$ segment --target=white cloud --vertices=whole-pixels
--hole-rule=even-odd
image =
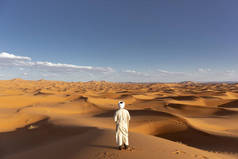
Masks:
[[[166,75],[187,75],[187,73],[183,72],[173,72],[165,70],[160,69],[156,70],[158,71],[158,73]]]
[[[158,69],[158,72],[168,74],[170,74],[169,71]]]
[[[238,76],[236,71],[234,70],[227,70],[224,72],[224,76],[229,76],[229,78],[236,78],[236,80]]]
[[[133,75],[146,76],[148,76],[148,74],[143,72],[139,72],[135,70],[133,70],[127,69],[129,70],[125,70],[121,71],[121,72]]]
[[[235,70],[228,70],[224,72],[231,74],[232,74],[236,72]]]
[[[82,66],[70,64],[59,63],[55,63],[44,61],[38,61],[34,62],[30,57],[18,56],[4,52],[3,52],[1,53],[0,54],[0,66],[18,66],[20,70],[24,70],[23,66],[24,67],[27,67],[32,69],[43,70],[44,70],[44,72],[50,71],[48,72],[57,72],[76,71],[86,71],[102,73],[107,73],[114,72],[114,70],[110,67],[100,67],[86,66]]]
[[[121,71],[127,73],[137,74],[138,72],[134,70],[124,70],[126,71]]]
[[[2,52],[1,54],[0,52],[0,59],[7,59],[22,60],[29,60],[30,62],[31,58],[29,57],[21,56],[17,56],[13,54],[10,54],[6,52]]]
[[[211,69],[209,68],[198,68],[198,70],[197,71],[201,73],[206,73],[211,72]]]
[[[82,69],[86,69],[90,70],[94,68],[91,66],[80,66],[69,64],[55,63],[48,62],[44,62],[38,61],[39,62],[32,63],[32,65],[43,66],[52,67],[65,68],[69,68]]]
[[[0,53],[0,67],[3,66],[23,66],[30,62],[31,60],[31,58],[29,57],[22,56],[18,56],[4,52]]]

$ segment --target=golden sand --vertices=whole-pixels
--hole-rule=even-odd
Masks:
[[[43,80],[35,81],[28,81],[20,79],[0,81],[0,158],[17,159],[90,159],[111,159],[118,158],[129,159],[133,158],[140,159],[144,158],[157,159],[234,159],[238,157],[238,84],[234,84],[210,83],[206,84],[189,82],[164,84],[158,83],[151,84],[99,82],[94,81],[90,82],[72,82],[50,81]],[[118,151],[115,143],[114,124],[112,118],[114,113],[117,108],[117,102],[122,100],[126,102],[126,107],[129,111],[131,115],[129,139],[131,145],[129,150]]]

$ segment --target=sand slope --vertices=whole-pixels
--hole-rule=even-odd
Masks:
[[[136,158],[141,159],[149,157],[153,159],[159,158],[163,159],[170,158],[186,158],[184,159],[200,158],[204,159],[209,158],[234,158],[231,156],[211,153],[190,147],[174,142],[151,136],[134,133],[130,134],[131,145],[134,145],[128,150],[118,151],[116,145],[114,144],[114,131],[107,129],[100,129],[91,127],[69,126],[59,126],[53,125],[46,120],[43,120],[37,124],[39,129],[31,130],[28,128],[21,129],[14,133],[2,134],[8,142],[8,145],[2,142],[1,147],[4,151],[7,159],[17,159],[22,158],[27,159],[34,158],[39,159],[43,158],[48,159],[54,158],[61,159],[80,159],[87,158],[91,159],[96,158],[127,158]],[[14,141],[18,144],[13,144]],[[8,146],[2,146],[3,144]]]

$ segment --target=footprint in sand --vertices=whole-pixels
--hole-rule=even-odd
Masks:
[[[96,159],[115,159],[119,157],[119,155],[114,153],[104,152],[100,153],[99,152],[96,156]]]
[[[135,147],[131,146],[130,147],[129,146],[127,150],[126,148],[126,151],[130,151],[131,152],[135,151]]]
[[[173,152],[174,154],[178,155],[182,155],[186,153],[186,152],[178,150],[177,150]]]

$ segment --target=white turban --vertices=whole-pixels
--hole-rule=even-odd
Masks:
[[[123,109],[125,106],[125,102],[120,101],[118,104],[119,108]]]

